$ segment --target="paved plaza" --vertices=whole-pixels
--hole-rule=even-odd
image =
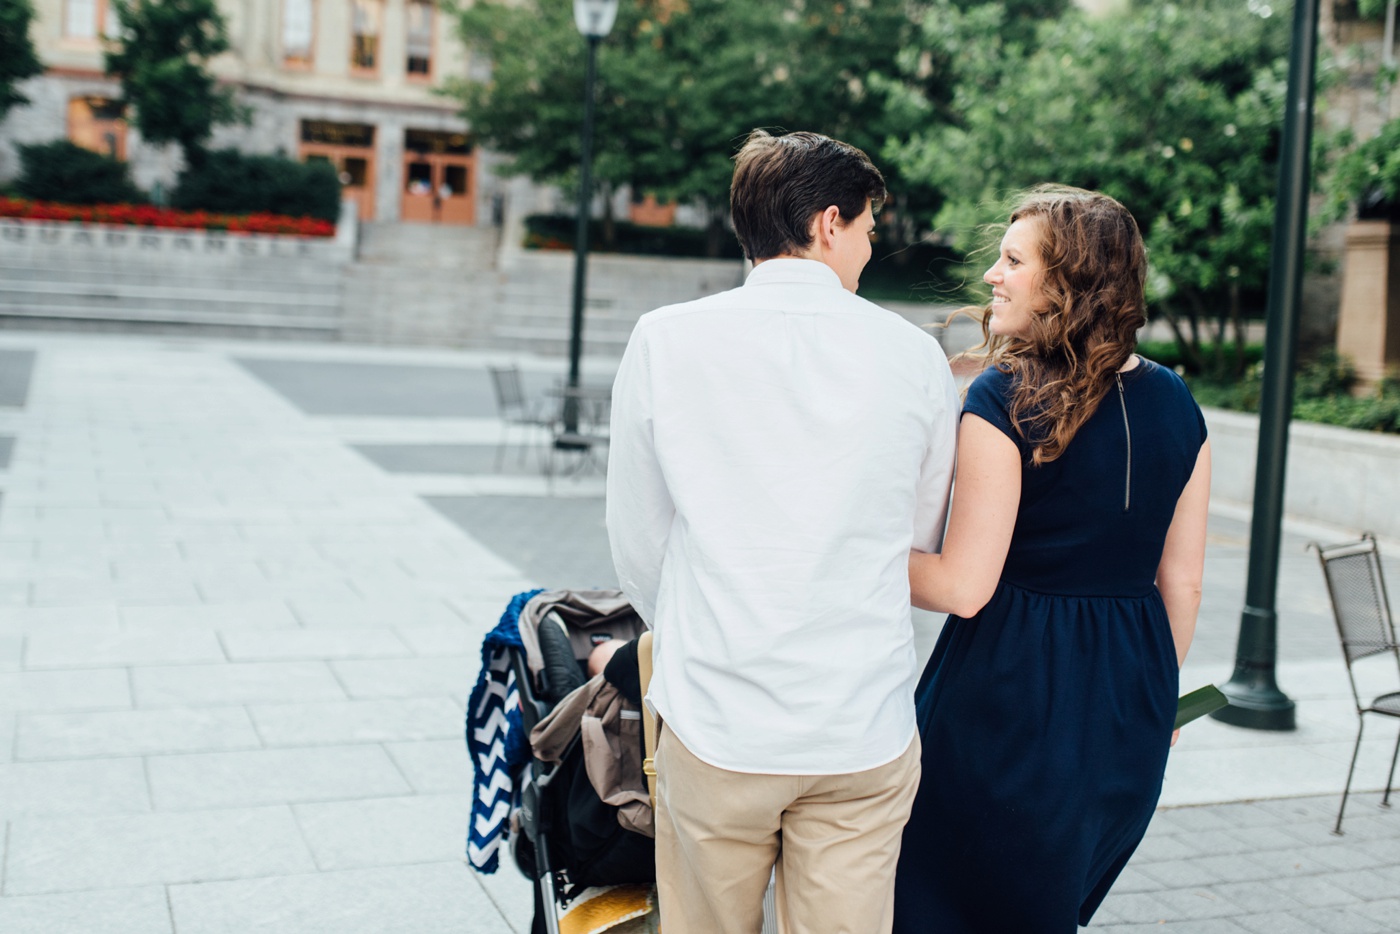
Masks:
[[[615,585],[604,529],[601,476],[590,470],[547,484],[533,452],[510,448],[497,471],[498,423],[485,366],[518,361],[535,392],[564,372],[562,361],[484,353],[4,332],[0,340],[0,933],[229,934],[528,933],[531,889],[512,867],[479,878],[462,861],[472,775],[462,742],[463,707],[479,665],[479,642],[514,593],[530,587]],[[1290,526],[1283,545],[1279,684],[1298,701],[1298,731],[1260,734],[1205,720],[1188,728],[1173,755],[1153,828],[1090,930],[1249,934],[1400,933],[1400,809],[1378,808],[1395,727],[1372,720],[1342,838],[1330,834],[1357,724],[1316,558],[1303,549],[1310,537],[1336,542],[1358,531]],[[1183,690],[1229,677],[1242,598],[1248,527],[1240,506],[1221,502],[1213,510],[1205,599],[1197,644],[1182,675]],[[608,382],[614,362],[585,360],[586,380]],[[1400,580],[1400,543],[1383,542],[1391,582]],[[938,620],[920,615],[920,648],[930,651]]]

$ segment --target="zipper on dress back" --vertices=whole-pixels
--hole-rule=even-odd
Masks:
[[[1132,448],[1131,430],[1126,405],[1123,383],[1120,374],[1114,373],[1123,416],[1127,449],[1124,502],[1123,510],[1126,514],[1130,510],[1131,494]]]

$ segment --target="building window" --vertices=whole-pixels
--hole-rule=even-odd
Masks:
[[[283,6],[282,35],[282,55],[284,65],[299,67],[310,67],[313,59],[314,23],[314,9],[313,0],[284,0]]]
[[[352,69],[359,71],[376,71],[378,65],[382,10],[381,0],[353,0],[352,11],[352,39],[351,62]]]
[[[410,77],[429,78],[432,72],[432,52],[434,25],[434,6],[431,0],[411,0],[406,6],[407,24],[407,48],[406,71]]]
[[[116,36],[119,31],[119,24],[115,7],[109,0],[64,0],[64,34],[66,38],[95,41],[104,36]]]

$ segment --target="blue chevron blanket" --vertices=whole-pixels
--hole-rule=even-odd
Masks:
[[[474,771],[474,796],[467,842],[468,863],[479,873],[493,874],[499,866],[499,849],[505,840],[520,768],[530,760],[530,746],[522,726],[518,692],[514,672],[509,663],[509,648],[522,648],[518,627],[519,614],[528,601],[542,591],[534,590],[520,593],[513,597],[498,624],[483,640],[481,670],[467,705],[465,736]]]

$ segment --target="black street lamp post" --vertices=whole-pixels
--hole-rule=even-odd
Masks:
[[[620,0],[574,0],[575,23],[586,40],[588,51],[584,101],[584,117],[582,131],[571,326],[570,334],[568,388],[564,398],[564,428],[566,435],[578,435],[579,405],[580,367],[585,304],[589,217],[592,194],[591,172],[595,95],[597,45],[611,32]]]
[[[1289,423],[1291,416],[1310,174],[1310,154],[1318,24],[1318,0],[1296,0],[1295,6],[1269,283],[1266,340],[1247,583],[1234,674],[1221,688],[1231,705],[1211,714],[1220,721],[1255,729],[1290,730],[1295,729],[1295,705],[1276,684],[1277,628],[1276,599]]]

